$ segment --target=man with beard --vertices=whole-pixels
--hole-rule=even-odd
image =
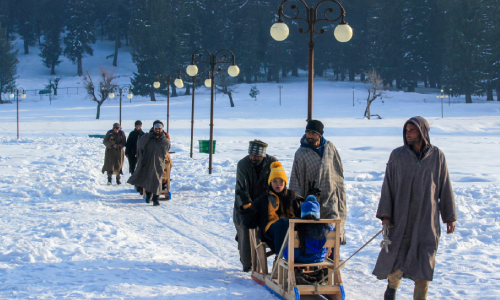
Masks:
[[[271,171],[270,167],[273,162],[278,160],[274,157],[266,154],[267,144],[259,140],[254,140],[249,143],[248,155],[238,162],[237,167],[236,182],[239,182],[245,186],[245,193],[249,194],[250,200],[254,200],[266,193],[268,185],[268,179]],[[240,211],[242,204],[242,200],[239,194],[240,187],[236,184],[235,193],[235,199],[233,211],[233,221],[237,232],[236,241],[237,239],[240,258],[244,272],[249,272],[252,266],[251,257],[251,250],[249,234],[249,229],[242,223],[242,219]]]
[[[137,168],[132,176],[129,178],[128,183],[142,187],[146,190],[146,204],[153,200],[153,206],[160,206],[158,198],[161,193],[162,187],[162,178],[165,166],[165,157],[171,146],[170,141],[163,130],[163,123],[157,119],[153,124],[153,127],[148,134],[145,134],[139,139],[137,147],[138,151],[138,155]]]
[[[129,169],[130,175],[134,173],[137,161],[137,140],[145,134],[142,130],[142,123],[139,119],[135,123],[135,130],[131,131],[128,137],[126,144],[125,156],[126,156],[129,162]]]
[[[388,285],[384,296],[384,300],[391,300],[396,299],[396,291],[401,282],[402,277],[412,279],[415,283],[413,298],[419,300],[427,298],[428,285],[433,278],[435,263],[435,258],[439,242],[441,230],[439,220],[440,215],[443,222],[447,224],[447,234],[453,234],[457,217],[453,192],[445,158],[441,150],[430,144],[430,138],[428,133],[430,128],[428,123],[423,117],[413,117],[406,122],[403,129],[404,146],[394,149],[391,154],[387,165],[376,217],[382,220],[382,226],[387,225],[391,242],[386,253],[385,249],[380,252],[373,274],[380,280],[388,278]]]
[[[124,159],[124,152],[123,148],[126,142],[126,137],[125,133],[121,129],[120,123],[114,123],[112,130],[108,131],[102,143],[106,146],[104,164],[102,169],[102,173],[107,172],[108,181],[107,185],[111,185],[112,177],[113,174],[116,175],[116,182],[119,186],[121,183],[120,179],[123,173],[122,170]]]
[[[344,185],[343,166],[338,152],[335,146],[331,142],[326,140],[323,136],[324,125],[318,120],[311,120],[307,123],[305,134],[301,140],[301,145],[295,154],[291,173],[289,189],[293,191],[304,198],[311,194],[315,195],[320,205],[320,215],[321,219],[338,219],[342,220],[339,232],[340,236],[341,244],[345,246],[346,240],[344,227],[347,214],[346,197]],[[314,187],[317,183],[318,187]]]

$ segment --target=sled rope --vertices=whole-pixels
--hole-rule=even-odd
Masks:
[[[380,245],[383,248],[388,252],[388,246],[391,242],[388,237],[388,229],[386,224],[384,224],[384,228],[382,229],[368,241],[353,254],[347,259],[340,264],[340,265],[325,276],[319,281],[314,284],[316,292],[318,291],[318,285],[320,284],[326,279],[333,273],[343,266],[345,263],[358,253],[366,246],[375,239],[378,235],[383,234],[383,239]]]

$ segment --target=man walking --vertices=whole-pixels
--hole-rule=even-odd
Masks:
[[[126,137],[125,133],[121,129],[120,123],[113,123],[113,129],[108,131],[105,136],[103,143],[106,146],[104,164],[102,169],[102,173],[107,172],[108,181],[107,185],[111,185],[112,177],[113,174],[116,175],[116,182],[119,186],[121,183],[120,179],[123,173],[122,170],[124,159],[124,148],[126,141]]]
[[[162,178],[165,166],[165,157],[171,146],[170,141],[163,130],[163,123],[158,120],[153,123],[153,129],[147,134],[145,134],[139,139],[137,147],[138,151],[138,155],[137,168],[128,181],[128,183],[142,187],[146,190],[146,204],[153,200],[153,206],[160,206],[158,198],[161,193],[162,185]]]
[[[313,193],[316,197],[321,207],[320,212],[321,219],[338,219],[342,220],[340,230],[339,229],[341,244],[345,246],[346,240],[344,227],[347,214],[346,197],[344,184],[343,167],[339,154],[335,146],[331,142],[326,140],[323,136],[324,125],[318,120],[310,120],[307,124],[305,134],[300,141],[301,145],[295,154],[290,180],[289,188],[304,198]],[[314,188],[316,182],[318,187]]]
[[[388,252],[381,250],[373,273],[380,280],[388,278],[388,285],[383,299],[388,300],[396,299],[396,291],[403,277],[412,279],[415,283],[413,299],[426,299],[429,284],[432,279],[435,265],[435,258],[438,247],[441,230],[439,223],[439,214],[447,227],[447,234],[454,233],[457,216],[451,183],[444,155],[441,150],[431,144],[429,136],[429,124],[424,118],[416,116],[410,119],[404,124],[403,132],[404,146],[394,149],[391,154],[387,166],[376,217],[382,220],[382,225],[387,225],[391,242]]]
[[[240,209],[242,202],[240,195],[238,194],[240,187],[236,184],[239,182],[245,185],[251,200],[255,200],[266,192],[268,184],[268,180],[271,170],[270,165],[278,159],[266,153],[267,144],[259,140],[254,140],[249,143],[248,155],[238,162],[237,167],[235,195],[235,199],[233,211],[233,220],[237,233],[236,237],[238,244],[238,248],[240,256],[240,261],[243,266],[243,271],[247,272],[251,271],[252,264],[251,259],[251,250],[249,234],[249,230],[242,222],[242,218],[240,213]]]
[[[125,156],[126,156],[129,162],[129,173],[132,174],[134,173],[137,161],[137,143],[138,139],[144,135],[144,132],[142,130],[142,123],[139,119],[135,123],[135,130],[131,131],[128,137],[126,144]]]

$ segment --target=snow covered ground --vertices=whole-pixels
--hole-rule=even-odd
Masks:
[[[208,156],[195,149],[194,160],[189,158],[191,99],[190,95],[170,99],[170,135],[173,143],[172,200],[156,207],[143,203],[139,195],[128,184],[107,186],[105,176],[101,172],[104,149],[101,139],[89,138],[87,134],[104,134],[119,117],[118,99],[106,101],[102,108],[100,120],[95,120],[96,105],[81,94],[63,89],[52,103],[33,94],[20,102],[20,140],[16,139],[16,106],[11,104],[0,105],[0,298],[81,299],[276,299],[269,292],[251,280],[249,274],[241,272],[232,217],[236,163],[247,154],[248,141],[257,138],[269,143],[268,153],[278,157],[289,175],[294,155],[306,125],[307,81],[303,78],[283,79],[282,103],[280,107],[276,82],[256,84],[261,92],[256,102],[248,95],[251,85],[243,84],[236,86],[235,108],[230,108],[228,98],[218,94],[215,109],[215,137],[217,141],[213,175],[207,175]],[[362,119],[367,89],[360,83],[341,83],[317,78],[314,91],[314,117],[325,123],[325,137],[338,147],[344,165],[349,213],[346,227],[348,244],[340,249],[342,257],[347,258],[380,229],[380,222],[374,217],[387,160],[392,149],[402,145],[402,126],[409,117],[421,115],[431,123],[430,140],[445,153],[455,193],[458,213],[457,230],[451,235],[443,233],[437,257],[436,273],[429,289],[429,299],[500,299],[500,160],[498,156],[500,141],[500,103],[474,98],[475,103],[466,105],[463,98],[451,98],[451,107],[445,102],[443,120],[440,101],[433,95],[397,92],[389,92],[383,102],[375,101],[371,112],[380,114],[384,119]],[[347,263],[342,273],[348,299],[381,299],[387,283],[371,275],[379,249],[380,237]],[[134,96],[131,103],[124,99],[122,123],[126,132],[132,131],[134,120],[141,119],[148,129],[154,119],[166,120],[166,102]],[[27,89],[43,88],[48,76],[37,55],[38,49],[32,48],[29,56],[20,55],[19,85]],[[209,91],[203,87],[196,91],[195,141],[209,138]],[[110,68],[111,61],[102,58],[113,51],[110,43],[97,43],[95,57],[84,60],[84,67],[96,75],[101,64]],[[56,69],[62,77],[60,87],[82,86],[82,79],[74,75],[76,67],[65,61]],[[114,71],[124,85],[135,68],[126,51],[120,53],[119,67]],[[398,292],[400,299],[411,299],[413,282],[404,281]],[[126,162],[124,180],[128,179],[128,166]]]

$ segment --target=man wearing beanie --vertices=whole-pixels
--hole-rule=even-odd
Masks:
[[[430,126],[424,118],[418,116],[409,119],[404,125],[403,130],[404,145],[393,150],[387,164],[381,195],[376,217],[382,220],[382,226],[387,225],[391,242],[388,248],[389,252],[382,250],[379,255],[373,273],[380,281],[387,278],[388,283],[384,298],[386,300],[396,299],[396,291],[403,277],[411,279],[415,282],[413,299],[426,299],[429,284],[433,277],[441,229],[439,223],[440,216],[447,229],[447,234],[454,233],[457,216],[453,192],[444,154],[441,150],[431,144],[429,134]]]
[[[107,185],[111,185],[112,175],[116,175],[116,182],[118,185],[121,184],[120,180],[123,173],[122,170],[124,159],[124,151],[123,149],[126,143],[126,137],[125,133],[121,129],[120,123],[114,123],[113,128],[106,133],[103,143],[106,147],[104,164],[102,169],[102,173],[107,172],[108,181]]]
[[[249,143],[248,155],[239,161],[237,165],[236,182],[246,183],[246,189],[251,200],[254,200],[265,193],[268,185],[268,180],[270,172],[270,165],[278,159],[266,153],[267,144],[259,140],[254,140]],[[237,239],[240,258],[244,272],[249,272],[252,266],[251,259],[251,253],[249,231],[247,227],[243,225],[239,207],[242,205],[241,198],[238,194],[239,187],[236,183],[235,194],[235,199],[233,211],[233,220],[237,233],[236,239]]]
[[[241,212],[242,221],[245,226],[249,228],[259,228],[258,237],[267,244],[277,256],[280,251],[282,246],[289,226],[289,219],[300,216],[301,214],[300,205],[303,198],[285,187],[288,181],[285,171],[280,162],[276,161],[271,164],[271,171],[268,180],[268,191],[264,194],[253,201],[248,194],[244,183],[237,181],[239,188],[237,192],[240,197],[242,204],[239,208]]]
[[[147,134],[145,134],[139,139],[137,147],[138,153],[137,168],[133,175],[129,178],[128,183],[142,187],[146,190],[146,204],[153,200],[153,206],[160,206],[158,198],[161,193],[162,187],[162,179],[165,167],[165,158],[170,149],[170,141],[163,129],[163,123],[158,120],[153,123],[153,129]]]
[[[344,183],[343,167],[340,156],[335,146],[324,138],[323,134],[324,125],[318,120],[311,120],[307,123],[305,134],[301,139],[301,144],[295,155],[291,175],[289,188],[302,197],[312,194],[316,196],[320,205],[320,213],[321,219],[338,219],[343,220],[339,229],[342,246],[346,243],[345,232],[344,227],[347,214],[346,197]],[[315,182],[317,186],[313,186]]]
[[[135,123],[135,130],[131,131],[128,137],[126,144],[125,156],[126,156],[129,162],[129,173],[132,174],[134,173],[137,161],[137,143],[138,139],[144,135],[144,132],[142,130],[142,123],[139,119]]]

